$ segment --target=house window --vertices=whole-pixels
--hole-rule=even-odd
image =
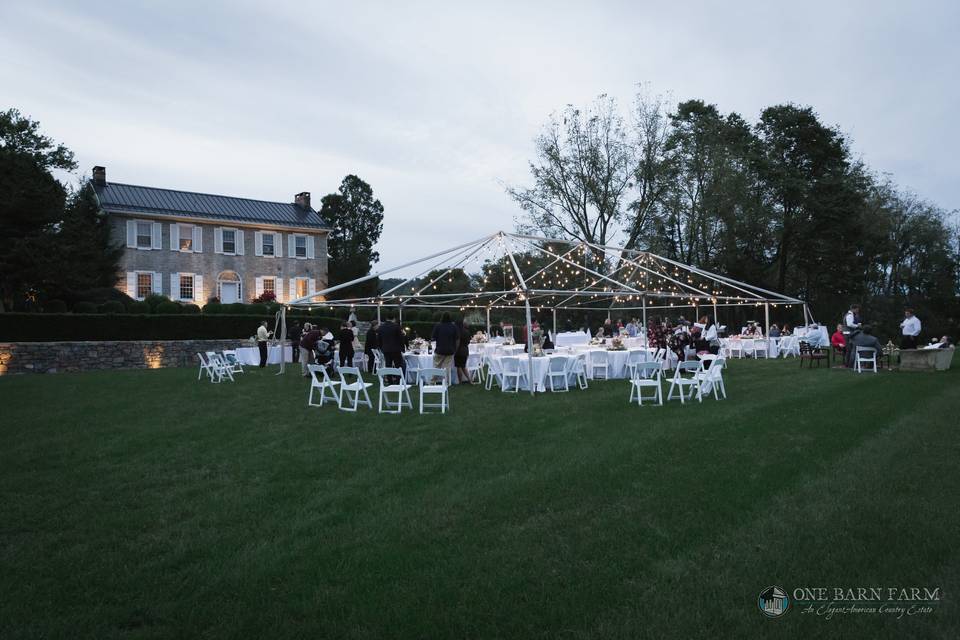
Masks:
[[[300,258],[307,258],[307,240],[306,236],[298,235],[295,238],[295,257]]]
[[[231,229],[222,229],[222,249],[224,254],[236,254],[236,231]]]
[[[308,280],[304,278],[297,278],[296,281],[296,294],[297,298],[301,298],[307,296],[309,292],[308,289]]]
[[[274,246],[274,242],[275,236],[271,233],[263,233],[262,236],[262,254],[265,256],[275,256]]]
[[[153,226],[151,222],[146,222],[138,221],[136,224],[136,243],[138,249],[152,249],[152,230]]]
[[[179,288],[180,300],[194,300],[194,276],[191,274],[181,274],[180,277]]]
[[[193,225],[179,225],[179,251],[191,252],[193,248],[192,244],[193,236]]]
[[[271,293],[276,294],[275,279],[270,277],[266,277],[262,279],[262,293]]]
[[[148,272],[144,273],[137,273],[137,296],[140,300],[152,294],[153,290],[153,274]]]

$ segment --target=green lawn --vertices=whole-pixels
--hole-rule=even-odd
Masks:
[[[254,370],[231,384],[198,383],[193,369],[0,377],[0,638],[335,638],[515,638],[956,637],[960,631],[960,431],[960,369],[941,374],[855,375],[844,370],[799,370],[793,361],[733,362],[727,374],[728,400],[662,407],[628,405],[625,381],[593,383],[587,392],[516,396],[474,387],[453,389],[451,414],[390,416],[305,407],[307,386],[295,371],[281,377]],[[759,591],[768,586],[939,587],[944,598],[931,614],[910,616],[805,614],[796,607],[778,620],[765,619],[755,606]]]

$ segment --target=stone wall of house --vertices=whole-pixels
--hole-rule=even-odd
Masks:
[[[112,341],[92,342],[28,342],[0,343],[0,375],[19,373],[48,373],[110,369],[133,369],[178,367],[198,365],[196,353],[250,346],[249,341],[232,339],[225,340]]]
[[[201,253],[171,251],[171,224],[177,223],[164,219],[161,224],[161,249],[147,250],[126,247],[127,218],[120,215],[110,215],[112,239],[125,249],[119,261],[119,278],[117,288],[135,297],[133,293],[127,291],[126,272],[149,271],[161,273],[160,286],[162,294],[174,299],[179,299],[179,292],[172,289],[171,273],[191,273],[203,276],[202,290],[195,293],[195,302],[202,306],[211,297],[219,296],[217,276],[230,270],[239,276],[241,283],[241,302],[249,302],[256,296],[255,285],[257,277],[280,278],[282,291],[277,292],[279,301],[284,302],[290,300],[289,283],[292,278],[313,278],[316,292],[328,286],[327,233],[299,231],[295,233],[314,237],[314,260],[289,257],[288,238],[292,231],[265,225],[258,227],[228,223],[218,225],[183,221],[202,228]],[[228,255],[215,253],[215,230],[217,226],[243,229],[244,255]],[[255,256],[255,234],[256,230],[271,231],[281,234],[281,257]],[[153,220],[148,214],[134,219]]]

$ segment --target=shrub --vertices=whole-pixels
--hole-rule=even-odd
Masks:
[[[187,304],[182,306],[181,313],[188,314],[200,314],[200,307],[195,304]]]
[[[46,313],[65,313],[67,310],[67,306],[66,302],[62,300],[55,299],[53,300],[48,300],[43,306],[43,311]]]
[[[93,302],[85,301],[80,301],[75,304],[73,309],[75,313],[84,314],[93,314],[97,312],[97,306]]]
[[[158,304],[155,310],[156,314],[180,314],[182,310],[181,304],[169,301],[165,301]]]
[[[166,302],[170,302],[169,298],[163,295],[157,294],[149,294],[144,300],[150,307],[152,313],[156,313],[158,306]]]
[[[255,303],[253,304],[245,305],[245,313],[249,315],[265,315],[270,314],[267,305],[263,304]]]
[[[79,302],[91,302],[97,305],[103,304],[110,301],[116,301],[122,303],[125,308],[131,303],[135,301],[125,293],[115,287],[100,287],[81,291],[65,293],[64,297],[67,302],[75,306]]]
[[[216,314],[220,314],[224,312],[224,306],[215,298],[213,298],[203,307],[202,312],[205,314],[215,315]]]
[[[267,304],[276,301],[276,296],[274,292],[265,291],[255,298],[253,300],[254,303],[263,304]]]
[[[113,314],[120,313],[124,313],[127,311],[122,302],[112,300],[99,305],[98,310],[99,313]]]
[[[266,317],[221,315],[209,316],[202,314],[135,315],[131,314],[39,314],[11,312],[0,314],[0,341],[44,342],[49,341],[223,339],[245,339],[253,335],[258,325]]]
[[[247,305],[240,303],[230,303],[232,304],[223,305],[222,313],[237,315],[245,315],[247,312]]]
[[[208,297],[207,304],[220,304],[220,300],[217,296],[213,296],[209,298]]]
[[[143,301],[133,301],[128,308],[128,312],[132,314],[149,314],[151,311],[149,304]]]

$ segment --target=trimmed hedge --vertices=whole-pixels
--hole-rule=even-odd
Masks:
[[[145,340],[229,339],[244,339],[254,335],[260,322],[266,320],[273,324],[273,316],[240,315],[174,314],[163,315],[113,314],[84,313],[78,314],[0,313],[0,342],[13,342]],[[333,318],[297,315],[288,317],[288,324],[293,320],[308,321],[334,331],[340,326],[341,320]]]

